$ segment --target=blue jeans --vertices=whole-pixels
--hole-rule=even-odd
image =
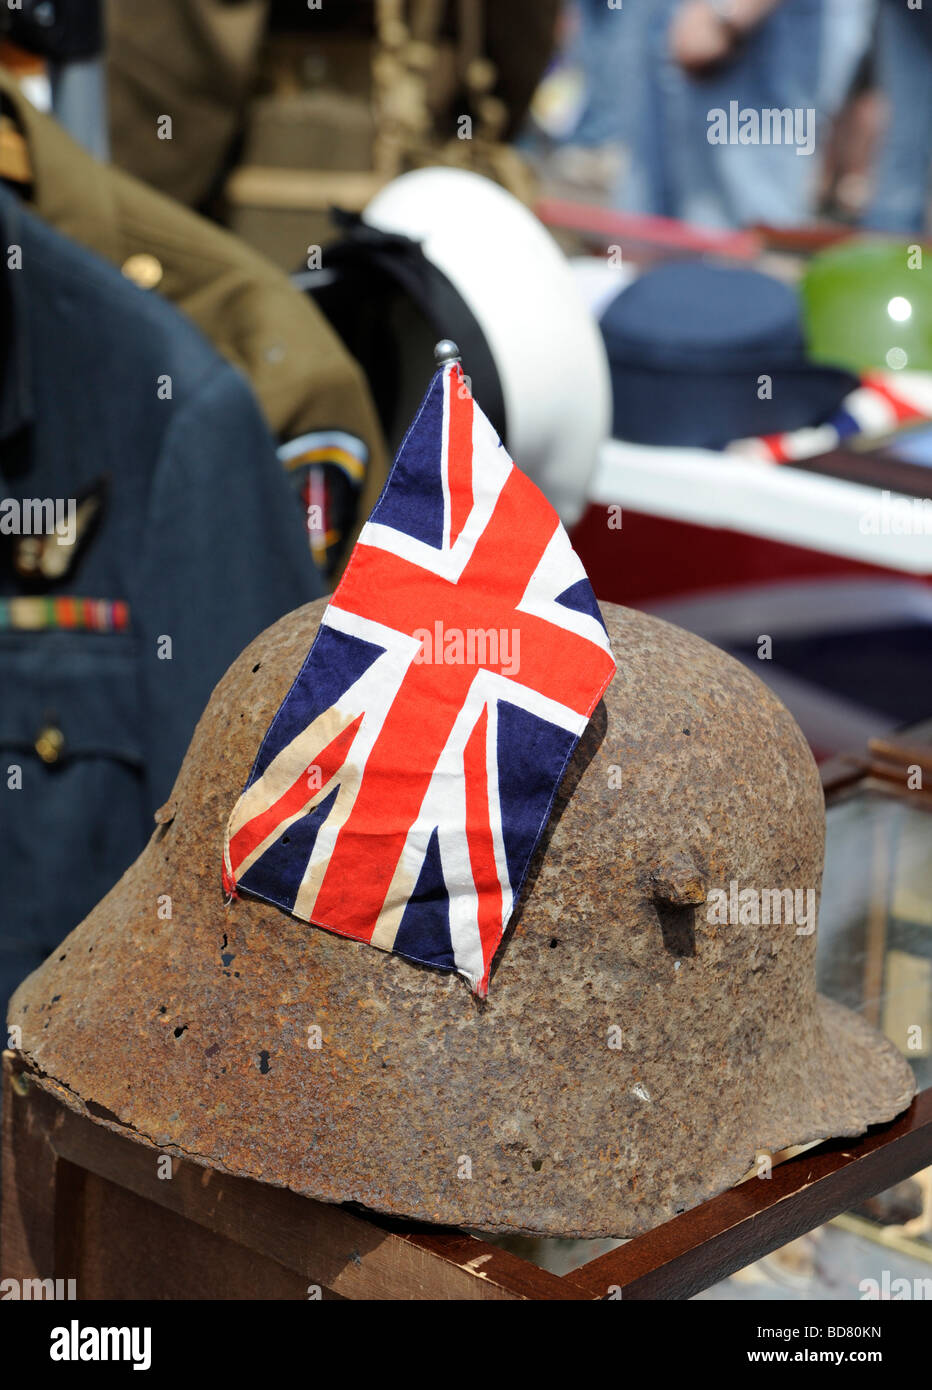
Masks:
[[[572,136],[572,143],[590,147],[621,143],[627,136],[626,70],[632,53],[631,33],[636,31],[632,18],[637,0],[626,0],[621,8],[610,8],[606,0],[577,0],[579,29],[570,58],[584,73],[587,97],[581,118]]]
[[[680,0],[624,0],[624,10],[610,13],[611,20],[625,19],[613,30],[602,15],[599,33],[614,36],[605,46],[603,63],[612,65],[615,101],[621,110],[614,126],[628,149],[630,164],[616,194],[615,205],[626,211],[664,215],[709,226],[728,227],[761,221],[776,225],[795,225],[809,218],[819,154],[798,155],[793,144],[709,144],[709,112],[737,100],[739,108],[787,108],[818,111],[823,8],[822,0],[785,0],[747,40],[728,64],[704,77],[689,76],[668,56],[668,28]],[[599,96],[596,110],[607,104],[604,91]]]
[[[863,222],[871,228],[910,235],[923,232],[929,200],[932,165],[932,47],[919,26],[928,24],[925,14],[888,1],[878,8],[878,80],[890,106],[889,123],[879,155],[874,197]]]

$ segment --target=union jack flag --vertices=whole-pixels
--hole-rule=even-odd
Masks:
[[[491,966],[567,763],[616,667],[587,575],[553,508],[511,459],[472,397],[458,363],[437,371],[295,682],[272,721],[226,831],[222,883],[229,894],[243,889],[313,924],[427,965],[462,974],[480,996],[486,995]]]

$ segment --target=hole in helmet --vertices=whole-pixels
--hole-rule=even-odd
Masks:
[[[176,1039],[181,1037],[187,1030],[188,1025],[182,1025],[174,1028],[174,1036]]]
[[[679,905],[655,898],[654,907],[659,921],[664,949],[675,958],[692,957],[696,953],[695,930],[696,905],[690,904]]]
[[[252,669],[252,673],[257,673],[261,666],[261,661],[256,663]]]
[[[260,1074],[266,1075],[270,1071],[269,1054],[268,1050],[261,1050],[259,1054],[259,1066]]]

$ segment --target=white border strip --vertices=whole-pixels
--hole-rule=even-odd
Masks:
[[[756,460],[742,459],[709,450],[643,446],[610,439],[603,444],[589,491],[589,501],[598,505],[621,504],[639,512],[715,528],[728,529],[914,574],[932,575],[932,535],[867,533],[861,530],[861,517],[878,511],[882,502],[880,489]]]

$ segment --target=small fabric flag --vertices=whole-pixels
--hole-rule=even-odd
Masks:
[[[568,761],[615,669],[606,631],[585,572],[551,504],[514,464],[472,396],[457,362],[437,371],[296,679],[270,726],[226,831],[222,882],[228,894],[241,890],[278,905],[302,920],[430,966],[462,974],[483,997],[492,964]]]
[[[932,374],[923,372],[889,373],[871,372],[863,374],[860,386],[846,396],[834,413],[821,424],[778,434],[737,440],[728,445],[726,451],[767,462],[789,464],[830,452],[849,440],[879,438],[901,427],[932,417]]]

